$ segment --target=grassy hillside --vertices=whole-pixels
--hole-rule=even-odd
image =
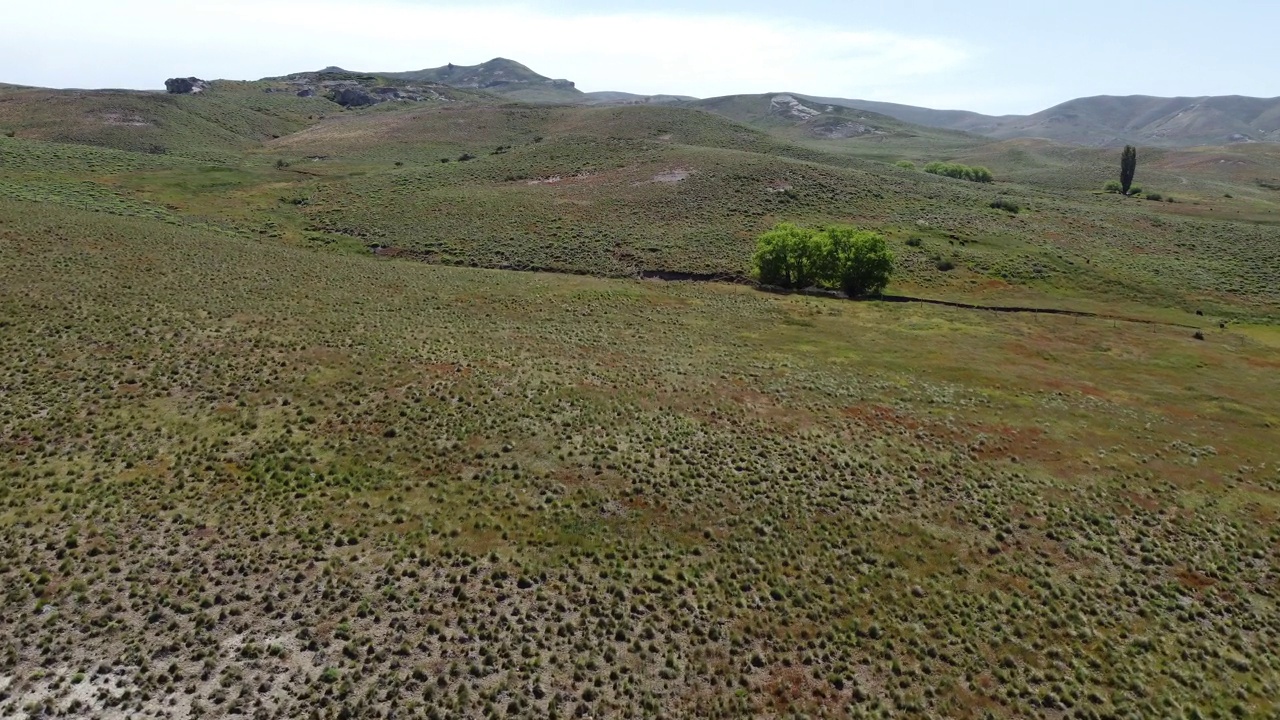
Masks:
[[[313,178],[297,187],[298,210],[310,230],[333,239],[405,250],[439,262],[497,267],[525,267],[617,275],[653,270],[729,275],[745,275],[755,235],[779,220],[858,223],[884,230],[904,261],[903,287],[926,287],[951,296],[985,292],[1023,300],[1039,294],[1227,312],[1272,314],[1278,299],[1270,270],[1278,247],[1270,241],[1278,198],[1253,183],[1238,197],[1222,199],[1209,175],[1184,186],[1179,175],[1156,168],[1168,155],[1145,154],[1141,176],[1182,202],[1160,203],[1098,195],[1097,189],[1114,173],[1112,157],[1093,151],[1050,148],[1032,152],[965,139],[955,147],[908,135],[862,146],[857,139],[792,142],[788,133],[770,134],[691,109],[670,107],[550,108],[468,106],[415,109],[378,115],[348,115],[271,144],[272,153],[293,160],[327,150],[329,159],[305,165]],[[995,163],[998,183],[986,187],[877,163],[908,152],[922,163],[935,158]],[[998,195],[1012,198],[1027,209],[1015,217],[987,206]],[[951,259],[961,272],[939,271],[937,258]]]
[[[1076,99],[1023,118],[1011,119],[989,133],[996,137],[1042,137],[1058,141],[1091,146],[1117,146],[1129,143],[1169,147],[1215,145],[1251,141],[1280,141],[1280,98],[1263,99],[1234,96],[1187,98],[1166,98],[1142,96],[1102,96]]]
[[[883,131],[839,138],[812,133],[811,118],[773,116],[774,95],[720,101],[716,112],[677,106],[566,107],[509,103],[479,91],[343,111],[327,100],[298,97],[280,80],[218,85],[200,96],[0,89],[0,214],[0,573],[0,717],[926,717],[971,718],[1272,717],[1278,709],[1280,614],[1273,600],[1280,560],[1280,330],[1280,156],[1270,144],[1140,152],[1139,183],[1177,202],[1100,193],[1117,153],[1029,140],[987,141],[853,113]],[[744,284],[636,279],[746,275],[756,233],[779,222],[850,222],[884,233],[898,260],[890,295],[981,305],[1078,311],[1071,315],[769,293]],[[985,186],[894,165],[901,160],[989,165],[997,181]]]
[[[307,128],[231,156],[226,148],[213,166],[148,164],[84,177],[79,163],[63,170],[21,160],[62,147],[17,138],[0,140],[18,175],[9,179],[10,196],[31,197],[39,186],[66,196],[69,187],[150,203],[200,220],[300,242],[363,250],[374,247],[447,264],[546,269],[619,276],[654,271],[730,276],[746,275],[755,235],[778,221],[858,223],[885,232],[902,262],[897,291],[930,293],[937,297],[1101,309],[1111,306],[1166,308],[1244,317],[1273,317],[1280,299],[1272,270],[1280,264],[1274,236],[1280,197],[1263,179],[1280,176],[1280,158],[1260,144],[1257,151],[1144,151],[1138,179],[1151,191],[1175,196],[1175,203],[1102,195],[1097,189],[1113,175],[1115,160],[1107,152],[1026,141],[986,143],[964,135],[918,135],[899,128],[870,138],[806,139],[794,123],[753,128],[706,111],[671,106],[561,107],[486,104],[476,101],[414,103],[316,116]],[[954,160],[993,167],[996,184],[978,185],[890,166],[893,159]],[[229,100],[212,96],[200,110],[183,110],[184,121],[209,114]],[[157,97],[166,107],[193,108],[206,98]],[[139,133],[118,145],[143,143],[158,127],[119,128]],[[1016,216],[988,206],[999,196],[1022,208]],[[282,99],[296,112],[307,98]]]
[[[0,87],[0,130],[22,138],[102,146],[125,150],[221,159],[260,146],[263,141],[294,132],[341,108],[321,98],[300,98],[288,93],[266,93],[269,83],[242,83],[221,81],[213,84],[210,90],[200,95],[176,95],[136,91],[105,91],[53,90],[12,86]]]
[[[406,72],[384,72],[377,75],[406,80],[434,82],[456,87],[482,89],[518,101],[532,103],[573,103],[582,102],[586,99],[584,94],[575,88],[573,82],[548,78],[517,62],[503,58],[496,58],[476,66],[449,65],[438,68]]]
[[[187,222],[103,212],[101,207],[0,199],[0,319],[12,361],[0,371],[7,398],[0,410],[2,713],[386,716],[923,716],[961,717],[1157,716],[1172,712],[1263,717],[1274,711],[1278,616],[1272,603],[1280,490],[1273,436],[1280,417],[1273,331],[1207,327],[1205,343],[1178,327],[769,295],[746,288],[447,268],[306,249]]]

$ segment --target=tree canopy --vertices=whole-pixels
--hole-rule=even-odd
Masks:
[[[1121,167],[1121,177],[1120,181],[1123,194],[1129,195],[1136,174],[1137,160],[1137,149],[1133,146],[1127,145],[1122,152]]]
[[[848,226],[830,226],[818,229],[806,228],[783,222],[759,237],[753,261],[757,278],[764,284],[793,289],[802,289],[814,286],[842,290],[851,297],[879,294],[886,287],[893,272],[893,257],[883,237],[876,233]]]

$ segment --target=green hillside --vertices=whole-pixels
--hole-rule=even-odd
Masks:
[[[88,144],[138,152],[167,153],[220,159],[255,148],[265,141],[295,132],[340,108],[323,98],[300,98],[288,93],[264,93],[271,84],[219,81],[202,95],[171,95],[157,92],[54,90],[8,86],[0,87],[0,129],[18,137],[66,143]]]
[[[540,75],[522,64],[503,58],[497,58],[475,66],[449,65],[437,68],[406,72],[381,72],[377,75],[405,80],[434,82],[455,87],[480,89],[507,97],[508,99],[532,103],[572,103],[583,102],[586,98],[570,81],[553,79]]]
[[[600,106],[517,103],[492,91],[329,70],[249,83],[217,83],[198,95],[0,88],[0,608],[0,717],[431,718],[1271,718],[1279,709],[1280,614],[1273,600],[1280,560],[1280,155],[1268,145],[1139,151],[1140,196],[1103,193],[1120,160],[1112,151],[926,130],[859,110],[804,112],[773,94],[689,104]],[[853,224],[884,235],[897,260],[886,296],[864,300],[756,287],[749,278],[757,234],[780,222]],[[923,172],[934,161],[991,167],[988,185]],[[329,100],[342,87],[378,95],[372,105]],[[844,135],[827,131],[855,121],[872,130]]]

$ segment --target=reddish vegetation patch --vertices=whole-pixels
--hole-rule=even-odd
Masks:
[[[1280,368],[1280,359],[1269,359],[1254,357],[1248,357],[1244,359],[1251,367],[1262,368]]]
[[[1126,492],[1122,495],[1134,504],[1149,512],[1155,512],[1159,511],[1161,506],[1156,500],[1151,497],[1132,492]]]
[[[1203,590],[1216,584],[1216,581],[1206,576],[1188,568],[1182,568],[1175,573],[1180,582],[1186,587],[1196,590]]]

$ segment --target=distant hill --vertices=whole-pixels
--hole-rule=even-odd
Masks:
[[[475,66],[449,65],[437,68],[405,72],[378,72],[378,76],[411,81],[436,83],[460,88],[479,89],[521,101],[539,103],[556,102],[577,103],[584,102],[586,96],[569,80],[548,78],[517,62],[503,58],[497,58]]]
[[[963,110],[938,110],[894,103],[803,95],[796,95],[807,101],[840,106],[877,113],[910,123],[930,127],[984,134],[995,130],[1004,123],[1023,116],[991,116]]]
[[[926,126],[971,132],[1001,139],[1033,137],[1086,146],[1108,147],[1132,144],[1167,147],[1181,147],[1249,142],[1280,142],[1280,98],[1267,99],[1231,96],[1165,98],[1146,96],[1103,96],[1075,99],[1029,116],[990,116],[965,111],[937,110],[912,106],[852,99],[800,96],[807,100],[878,112],[904,121]]]
[[[663,104],[698,100],[691,96],[662,94],[656,95],[645,95],[615,91],[598,91],[585,93],[585,100],[586,104],[601,105],[634,104]]]
[[[734,95],[687,102],[683,106],[705,110],[757,128],[767,130],[796,139],[839,140],[898,136],[937,135],[937,128],[929,128],[873,111],[857,109],[793,93],[767,93],[759,95]]]
[[[839,139],[905,131],[893,121],[913,126],[963,132],[999,139],[1038,138],[1091,147],[1112,147],[1130,144],[1163,147],[1184,147],[1252,142],[1280,142],[1280,98],[1267,99],[1232,96],[1160,98],[1147,96],[1103,96],[1075,99],[1031,115],[994,116],[962,110],[941,110],[887,102],[786,93],[739,95],[701,100],[681,95],[645,95],[614,91],[583,93],[569,80],[548,78],[513,60],[497,58],[475,66],[452,65],[419,71],[371,73],[376,77],[485,91],[512,100],[536,103],[566,103],[596,105],[652,104],[682,104],[712,111],[739,121],[777,129],[786,125],[814,138]],[[352,74],[332,66],[321,73]],[[785,96],[788,100],[777,106],[772,99]]]
[[[1236,96],[1166,98],[1143,96],[1100,96],[1073,100],[1027,117],[1010,119],[987,134],[998,138],[1041,137],[1062,142],[1093,146],[1112,146],[1130,143],[1168,147],[1229,144],[1241,142],[1280,141],[1280,98],[1265,99]]]

